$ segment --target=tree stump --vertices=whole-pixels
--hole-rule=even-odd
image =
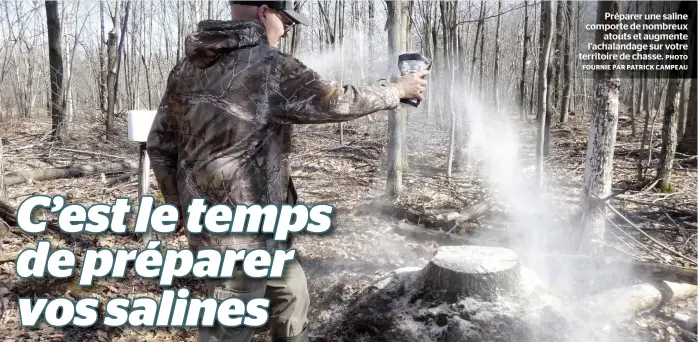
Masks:
[[[519,259],[515,252],[509,249],[499,247],[479,246],[447,246],[439,248],[426,267],[422,270],[421,279],[422,291],[435,294],[439,298],[448,302],[453,302],[462,297],[479,297],[485,300],[490,300],[500,295],[509,294],[516,288],[519,281],[520,267]]]

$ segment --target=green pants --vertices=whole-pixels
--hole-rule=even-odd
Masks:
[[[309,304],[309,297],[305,273],[296,259],[286,262],[283,278],[277,279],[256,279],[245,277],[241,269],[237,269],[232,279],[207,279],[208,295],[221,301],[231,298],[239,298],[244,302],[263,297],[270,300],[269,317],[267,324],[270,328],[270,333],[273,341],[283,341],[308,342],[307,315]],[[242,327],[230,328],[217,324],[212,327],[199,327],[199,342],[250,342],[256,329],[249,327]]]

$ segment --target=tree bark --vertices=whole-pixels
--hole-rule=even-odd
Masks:
[[[543,176],[544,138],[546,109],[547,87],[548,84],[547,75],[552,37],[552,5],[551,1],[541,1],[541,26],[539,43],[541,46],[539,57],[538,80],[538,130],[536,162],[536,169],[538,186],[542,188]]]
[[[105,52],[104,46],[107,42],[105,39],[104,16],[104,0],[99,0],[100,29],[99,52],[99,77],[98,84],[100,104],[100,109],[106,113],[108,109],[108,105],[107,74],[107,65],[104,64],[107,63],[107,56]]]
[[[479,100],[481,104],[485,104],[484,92],[485,88],[483,84],[484,78],[484,51],[486,28],[486,23],[484,19],[486,8],[486,2],[483,0],[481,2],[482,10],[482,14],[480,19],[481,23],[480,46],[480,58],[479,62],[480,66],[479,73]]]
[[[684,73],[680,71],[670,71],[669,74],[670,79],[668,83],[665,99],[664,122],[662,133],[662,147],[657,170],[658,187],[664,192],[673,192],[673,187],[671,183],[671,179],[674,157],[677,145],[677,102],[681,100],[681,93],[683,93],[682,78],[692,76],[688,73]],[[690,17],[695,17],[695,4],[687,1],[682,1],[679,6],[679,13],[686,14]],[[695,68],[695,53],[691,53],[689,68],[691,69]],[[692,37],[689,45],[694,48],[690,51],[695,51],[695,35],[691,35]],[[693,25],[693,30],[695,30],[695,18],[691,18]],[[689,9],[693,5],[693,12]]]
[[[551,135],[550,132],[552,120],[554,114],[555,106],[555,100],[554,100],[556,89],[556,84],[554,74],[554,63],[553,65],[554,58],[551,58],[551,62],[548,66],[546,74],[547,78],[547,88],[545,110],[544,126],[543,141],[543,156],[546,157],[549,155],[550,145],[550,139]]]
[[[687,114],[685,130],[677,150],[678,152],[689,155],[697,155],[697,132],[698,128],[697,111],[698,111],[696,97],[696,92],[698,92],[698,88],[696,85],[696,78],[691,78],[689,97],[687,109]]]
[[[698,129],[696,94],[698,90],[696,86],[696,63],[697,63],[695,51],[696,51],[696,34],[690,34],[689,51],[694,51],[690,55],[689,67],[690,71],[686,77],[691,79],[688,101],[686,122],[684,131],[677,149],[678,152],[689,155],[698,155],[697,133]],[[695,10],[696,6],[695,2],[689,2],[694,15],[689,15],[689,32],[696,32],[696,21]],[[689,6],[689,4],[684,4],[684,6]]]
[[[115,108],[117,99],[117,92],[116,88],[117,80],[117,63],[118,58],[117,51],[117,37],[120,23],[119,16],[119,1],[117,0],[115,6],[115,12],[112,21],[113,25],[112,30],[108,33],[107,44],[107,64],[108,68],[107,73],[107,98],[106,133],[107,140],[111,137],[114,129],[113,125]]]
[[[561,84],[562,78],[561,72],[562,64],[562,59],[565,21],[564,14],[565,10],[564,9],[565,6],[564,1],[557,1],[555,20],[555,30],[554,47],[551,54],[551,66],[553,69],[552,73],[553,77],[551,89],[551,97],[549,105],[554,112],[560,109],[562,88]]]
[[[656,185],[664,191],[672,192],[671,177],[675,152],[677,143],[676,128],[677,107],[676,105],[679,87],[681,80],[678,78],[674,78],[669,81],[665,102],[664,119],[662,133],[662,145],[657,168],[657,178],[659,181]]]
[[[606,207],[598,204],[598,199],[610,195],[612,180],[614,151],[617,127],[619,104],[619,92],[620,82],[616,71],[612,66],[611,70],[598,70],[594,72],[595,99],[595,109],[589,131],[588,145],[586,154],[584,178],[582,190],[582,238],[579,249],[589,254],[597,254],[601,252],[601,245],[605,238],[605,219],[602,213]],[[599,2],[597,13],[597,22],[607,24],[617,24],[618,20],[605,19],[604,13],[617,13],[619,4],[615,1]],[[604,43],[604,34],[617,34],[616,30],[604,31],[596,31],[596,44]],[[611,64],[618,62],[611,60]]]
[[[522,62],[522,66],[521,77],[519,83],[519,102],[520,118],[522,121],[526,119],[526,115],[527,113],[524,102],[525,98],[526,76],[527,63],[528,55],[528,45],[530,41],[530,38],[528,26],[528,0],[524,0],[524,8],[525,12],[524,19],[524,32],[523,45]]]
[[[77,165],[66,167],[25,171],[6,175],[5,180],[5,186],[11,186],[31,181],[42,181],[59,179],[64,178],[74,178],[83,177],[98,173],[114,173],[126,171],[134,169],[127,163],[122,164],[87,165]]]
[[[680,94],[679,95],[679,107],[677,123],[677,139],[681,139],[683,135],[685,129],[686,113],[686,100],[687,102],[686,93],[686,87],[688,84],[687,79],[683,79],[681,85],[679,89]]]
[[[50,69],[51,95],[51,103],[52,131],[53,129],[52,140],[63,143],[67,137],[66,133],[65,114],[65,104],[63,100],[63,69],[61,24],[59,20],[58,9],[58,2],[54,1],[45,1],[48,38]]]
[[[502,1],[498,0],[498,7],[496,27],[495,36],[495,52],[494,61],[493,84],[493,100],[494,104],[495,112],[499,112],[499,92],[498,79],[500,56],[499,58],[500,51],[500,29],[501,7]]]
[[[404,108],[399,107],[389,113],[388,134],[388,171],[386,187],[386,193],[389,198],[393,198],[402,193],[403,189],[402,179],[403,167],[403,158],[402,154],[404,150],[403,146],[405,137],[403,136],[402,126],[403,114]],[[405,37],[401,32],[401,21],[400,17],[403,13],[402,8],[407,5],[403,1],[400,0],[396,1],[386,1],[388,12],[388,35],[389,53],[391,60],[395,60],[404,47],[404,42],[400,39]]]
[[[572,36],[571,21],[573,9],[571,2],[565,2],[564,5],[566,22],[565,29],[565,37],[563,57],[563,76],[562,80],[563,86],[562,102],[560,112],[560,122],[564,124],[567,122],[570,109],[570,104],[572,92],[572,76],[573,72],[572,67]]]
[[[0,138],[0,200],[6,200],[7,198],[7,193],[5,179],[4,160],[3,155],[4,155],[2,138],[1,140]]]
[[[637,109],[636,100],[636,80],[634,76],[631,76],[630,83],[631,81],[630,100],[630,107],[629,109],[631,121],[631,136],[634,137],[636,136],[636,113]]]

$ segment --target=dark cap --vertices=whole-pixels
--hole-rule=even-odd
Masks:
[[[294,10],[294,1],[229,1],[233,4],[237,4],[254,6],[258,6],[267,5],[268,7],[283,13],[296,23],[301,24],[308,26],[310,24],[310,20],[306,17]]]

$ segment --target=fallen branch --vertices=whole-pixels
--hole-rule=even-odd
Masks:
[[[631,199],[624,197],[619,197],[618,200],[626,201],[632,203],[640,205],[654,206],[655,207],[662,208],[671,212],[688,216],[698,217],[698,215],[694,212],[689,211],[666,205],[649,202],[640,201]]]
[[[631,317],[640,312],[656,310],[669,303],[687,299],[696,296],[698,287],[690,284],[679,284],[671,282],[662,281],[655,284],[644,283],[638,284],[628,287],[615,289],[596,294],[579,301],[577,307],[582,308],[594,317],[602,316],[611,319],[623,320]]]
[[[113,191],[117,190],[130,186],[138,185],[138,181],[133,181],[131,182],[124,183],[122,184],[118,184],[115,186],[108,188],[104,189],[104,191],[105,193],[109,193]]]
[[[650,179],[637,183],[629,186],[624,189],[617,191],[606,197],[598,200],[601,202],[605,202],[618,196],[630,191],[641,189],[641,192],[653,187],[658,181],[656,179],[654,182]]]
[[[112,164],[110,165],[79,165],[57,168],[26,171],[7,175],[5,179],[6,185],[9,186],[20,184],[31,181],[39,181],[52,180],[66,178],[76,178],[101,173],[118,173],[130,170],[130,165],[123,164],[116,166]]]
[[[613,222],[603,211],[599,209],[600,212],[603,217],[617,229],[622,233],[628,237],[633,241],[648,251],[650,255],[654,256],[656,258],[661,260],[661,257],[658,255],[651,249],[647,246],[636,239],[630,234],[620,227]]]
[[[0,264],[2,264],[8,262],[15,262],[17,258],[17,255],[8,253],[0,253]]]
[[[389,215],[399,220],[405,220],[418,225],[423,225],[430,228],[441,228],[445,230],[449,230],[455,226],[480,217],[486,213],[492,207],[492,200],[486,199],[459,211],[455,209],[433,209],[425,212],[418,209],[403,207],[396,203],[389,201],[374,203],[373,206],[377,206],[379,210],[382,214]]]
[[[468,207],[464,209],[459,212],[450,212],[442,214],[435,215],[434,218],[437,221],[442,221],[446,223],[453,222],[457,224],[469,221],[477,218],[483,215],[491,208],[492,204],[491,200],[487,199],[482,201]]]
[[[696,261],[692,259],[687,257],[671,248],[663,244],[652,237],[643,230],[638,227],[631,221],[610,205],[610,204],[606,203],[607,206],[617,215],[625,220],[629,224],[634,228],[640,232],[645,236],[658,245],[680,257],[688,261],[692,264],[696,264]]]
[[[102,153],[87,151],[72,149],[65,148],[61,148],[55,147],[57,148],[53,148],[53,150],[63,151],[89,155],[106,157],[120,159],[130,159],[129,157],[123,156],[114,155]]]
[[[8,225],[13,226],[18,226],[17,220],[15,214],[18,209],[2,200],[0,200],[0,218],[5,221]],[[55,232],[59,234],[66,242],[71,243],[83,243],[85,239],[81,236],[78,236],[66,233],[61,230],[57,223],[56,223],[51,220],[46,220],[46,228]]]
[[[550,130],[550,134],[555,134],[564,133],[571,134],[573,133],[571,129],[567,128],[561,128],[557,129],[552,129]]]
[[[132,171],[114,178],[109,181],[106,185],[110,187],[115,185],[118,183],[123,182],[129,180],[138,173],[136,172],[138,171]]]

